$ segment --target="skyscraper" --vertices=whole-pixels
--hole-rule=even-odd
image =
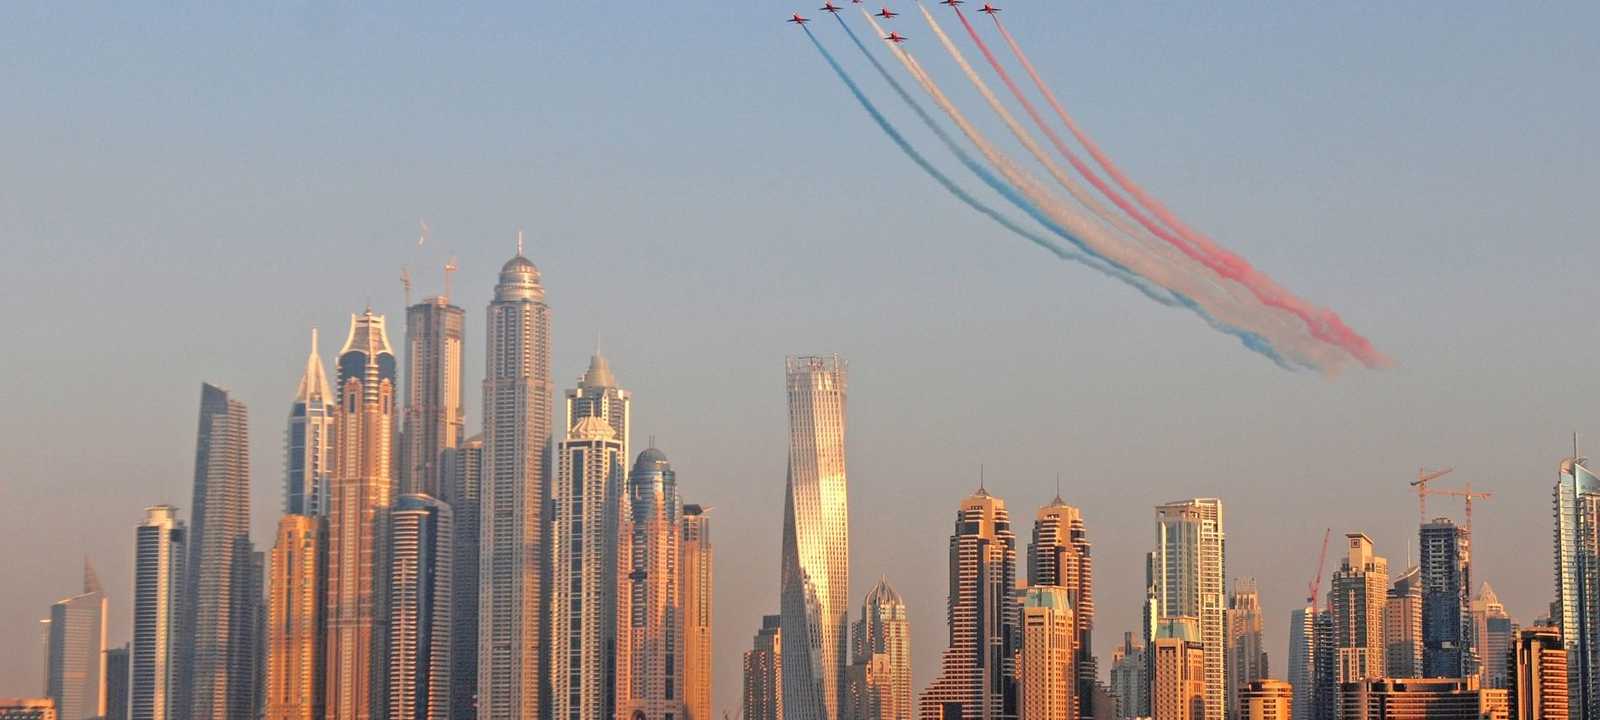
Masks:
[[[808,720],[837,720],[847,658],[849,552],[845,444],[846,420],[846,365],[837,355],[824,357],[789,357],[786,362],[789,421],[789,458],[782,545],[781,600],[784,709],[789,718]]]
[[[178,695],[181,649],[182,604],[187,550],[187,533],[175,507],[162,505],[146,508],[146,518],[135,529],[133,624],[130,651],[130,720],[179,720],[187,709],[185,700]]]
[[[1076,654],[1073,684],[1078,706],[1077,717],[1092,720],[1096,711],[1092,706],[1093,690],[1099,672],[1094,652],[1092,636],[1094,613],[1093,574],[1090,545],[1081,511],[1066,504],[1058,494],[1052,502],[1039,510],[1035,520],[1027,559],[1029,583],[1035,586],[1056,586],[1066,589],[1075,624],[1074,650]]]
[[[712,720],[713,657],[712,652],[713,626],[714,552],[706,509],[697,504],[685,504],[683,510],[681,545],[682,558],[681,571],[682,580],[684,651],[684,684],[685,713],[687,720]]]
[[[250,487],[247,408],[232,398],[226,390],[204,383],[201,389],[194,482],[185,609],[189,652],[181,678],[188,680],[189,714],[186,720],[253,720],[255,664],[249,641],[257,602],[249,597],[252,546],[249,537]],[[76,720],[63,713],[62,720]]]
[[[627,480],[626,497],[620,502],[619,563],[617,567],[616,648],[616,717],[638,720],[666,720],[684,717],[683,686],[684,656],[680,544],[682,511],[675,474],[664,452],[652,447],[640,453]],[[593,415],[579,423],[590,423],[603,418]]]
[[[1314,698],[1311,715],[1312,720],[1334,720],[1338,717],[1340,684],[1338,680],[1338,662],[1339,656],[1334,615],[1330,609],[1316,612],[1314,623],[1315,665],[1313,678]]]
[[[445,500],[452,512],[453,546],[452,569],[451,649],[452,653],[450,715],[453,720],[474,720],[477,714],[480,564],[480,512],[483,459],[483,438],[479,435],[464,441],[460,447],[445,450],[442,459]]]
[[[317,515],[288,514],[280,518],[269,563],[266,653],[266,679],[265,720],[317,720],[323,716],[325,697],[325,672],[323,663],[326,550],[325,520]]]
[[[1111,682],[1112,693],[1117,699],[1118,705],[1115,717],[1125,720],[1149,716],[1149,685],[1145,645],[1134,632],[1124,632],[1123,644],[1114,649],[1112,657]]]
[[[1157,507],[1157,547],[1147,560],[1147,584],[1152,591],[1146,615],[1150,620],[1161,622],[1168,618],[1191,617],[1197,621],[1199,636],[1205,655],[1205,718],[1224,718],[1227,698],[1225,616],[1225,539],[1222,502],[1214,497],[1168,503]]]
[[[1514,624],[1489,583],[1483,582],[1477,597],[1472,601],[1471,612],[1473,630],[1472,635],[1472,646],[1478,659],[1478,672],[1481,687],[1487,689],[1504,689],[1508,687],[1509,673],[1508,659],[1513,640]]]
[[[1162,620],[1151,643],[1152,661],[1151,717],[1155,720],[1203,720],[1207,719],[1205,700],[1206,683],[1205,674],[1205,653],[1199,630],[1200,624],[1195,618],[1168,616]]]
[[[50,613],[46,695],[54,700],[59,720],[86,720],[103,717],[106,712],[105,679],[105,660],[108,600],[92,568],[85,558],[83,592],[53,603]]]
[[[465,314],[461,308],[450,303],[446,295],[438,295],[407,307],[403,438],[400,448],[400,492],[406,494],[421,493],[435,498],[442,497],[441,459],[444,450],[456,447],[464,440],[464,368],[462,364]]]
[[[1423,665],[1422,610],[1422,595],[1419,567],[1413,566],[1395,580],[1387,594],[1385,609],[1386,672],[1389,677],[1398,678],[1422,677]]]
[[[119,648],[109,648],[106,652],[106,709],[105,720],[128,720],[129,682],[129,647],[125,645]]]
[[[1568,677],[1567,666],[1568,654],[1563,646],[1558,628],[1550,626],[1537,626],[1521,630],[1516,636],[1511,653],[1513,659],[1508,679],[1511,700],[1510,717],[1514,720],[1567,720],[1571,717],[1582,717],[1571,712],[1567,684]]]
[[[1473,672],[1470,641],[1470,539],[1465,530],[1446,518],[1438,518],[1420,528],[1419,563],[1422,592],[1424,656],[1424,677],[1462,677]]]
[[[631,393],[618,386],[607,361],[597,350],[591,357],[589,366],[577,386],[566,391],[566,405],[567,429],[571,430],[581,420],[588,417],[599,417],[612,427],[623,447],[624,457],[628,457],[630,435]]]
[[[1338,681],[1342,683],[1384,677],[1387,650],[1384,638],[1384,612],[1389,583],[1386,559],[1376,555],[1371,539],[1363,533],[1348,533],[1346,537],[1348,552],[1339,569],[1334,573],[1329,601],[1334,627]]]
[[[1289,626],[1289,642],[1286,657],[1287,665],[1286,676],[1293,690],[1293,718],[1315,719],[1317,650],[1316,619],[1319,613],[1312,605],[1292,610]]]
[[[1258,590],[1254,579],[1235,579],[1233,591],[1229,598],[1226,620],[1228,643],[1227,667],[1228,687],[1228,709],[1230,713],[1242,713],[1239,692],[1240,688],[1253,681],[1267,679],[1269,672],[1267,654],[1264,645],[1264,622]]]
[[[1016,680],[1018,717],[1034,720],[1067,720],[1077,717],[1079,701],[1076,679],[1078,657],[1075,648],[1077,628],[1066,589],[1058,586],[1040,586],[1034,585],[1021,592],[1020,627],[1020,644],[1017,655]]]
[[[949,544],[948,646],[942,655],[939,676],[924,689],[917,716],[922,720],[1008,720],[1016,718],[1014,647],[1019,608],[1012,595],[1016,571],[1016,543],[1004,502],[980,487],[978,492],[962,501]]]
[[[311,349],[290,411],[285,439],[285,514],[326,515],[327,496],[333,468],[332,437],[335,412],[335,396],[330,388],[318,350],[318,332],[313,328],[311,338]]]
[[[562,720],[609,720],[614,716],[617,693],[616,667],[618,612],[617,592],[622,564],[619,557],[620,516],[627,504],[623,494],[621,444],[611,426],[598,417],[589,417],[579,421],[558,446],[557,482],[551,483],[552,517],[550,543],[551,582],[550,669],[552,717]]]
[[[861,620],[854,626],[852,650],[851,684],[862,689],[856,695],[871,694],[870,715],[858,704],[855,720],[909,720],[914,714],[911,698],[911,666],[909,620],[905,603],[885,577],[881,579],[867,594],[863,602]]]
[[[754,636],[751,650],[745,653],[743,659],[743,682],[742,705],[744,720],[784,720],[781,662],[782,644],[781,618],[777,615],[763,616],[762,626]]]
[[[401,495],[389,513],[390,540],[388,678],[388,717],[392,720],[449,720],[452,664],[451,633],[453,550],[452,512],[444,502],[423,494]]]
[[[518,254],[502,267],[493,302],[488,305],[486,326],[487,356],[483,395],[484,460],[480,510],[480,557],[478,711],[479,720],[535,720],[540,717],[543,697],[545,544],[545,509],[553,388],[550,371],[550,320],[538,269],[521,254],[520,239]]]
[[[335,423],[335,474],[329,494],[325,663],[325,720],[371,720],[384,717],[387,631],[387,517],[393,485],[393,449],[396,410],[396,359],[385,333],[384,318],[368,310],[351,318],[351,328],[337,361],[338,408]]]

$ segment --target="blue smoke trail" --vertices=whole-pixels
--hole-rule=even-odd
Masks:
[[[835,15],[856,46],[921,119],[968,168],[994,190],[1046,227],[1084,250],[1087,254],[1074,252],[1022,227],[971,195],[923,157],[882,114],[808,27],[801,25],[811,42],[875,122],[908,157],[950,193],[977,211],[1064,260],[1078,262],[1124,282],[1163,306],[1188,308],[1218,331],[1234,336],[1247,348],[1264,356],[1284,369],[1297,370],[1298,366],[1281,356],[1268,340],[1258,334],[1220,322],[1191,298],[1162,287],[1095,253],[1025,199],[1008,183],[1000,179],[973,158],[945,132],[876,59],[844,21]]]

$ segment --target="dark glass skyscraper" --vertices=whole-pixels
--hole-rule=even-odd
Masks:
[[[1463,677],[1476,670],[1470,666],[1470,616],[1469,575],[1470,539],[1465,530],[1445,518],[1438,518],[1420,528],[1419,574],[1422,590],[1423,636],[1423,677]]]
[[[252,599],[251,588],[260,586],[251,579],[253,546],[250,540],[250,474],[247,412],[243,403],[233,399],[226,390],[206,383],[202,387],[198,425],[185,608],[189,652],[180,678],[188,681],[188,720],[254,720],[256,665],[253,642],[259,598]]]

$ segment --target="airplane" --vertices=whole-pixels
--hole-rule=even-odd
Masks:
[[[875,14],[879,17],[886,19],[891,19],[898,16],[899,13],[892,11],[887,8],[883,8],[880,12]]]
[[[800,16],[797,12],[787,22],[793,23],[799,25],[803,25],[811,21],[809,20],[811,19]]]
[[[888,35],[884,39],[892,42],[896,44],[902,43],[908,39],[907,37],[901,35],[897,32],[892,32]]]
[[[823,7],[818,9],[821,11],[838,14],[842,9],[830,1],[825,3]]]
[[[989,4],[985,4],[979,11],[980,12],[992,15],[1002,11],[1000,8],[996,8]]]
[[[964,3],[964,0],[940,0],[940,4],[944,4],[953,7],[957,6]]]

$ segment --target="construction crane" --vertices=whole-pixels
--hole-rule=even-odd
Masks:
[[[412,284],[408,266],[403,265],[400,279],[403,287],[405,307],[409,308],[411,306]]]
[[[1427,483],[1453,472],[1454,467],[1448,467],[1441,470],[1429,470],[1425,468],[1419,469],[1417,479],[1411,482],[1411,486],[1416,488],[1419,501],[1419,526],[1427,523],[1426,508],[1426,497],[1429,493],[1427,489]]]
[[[1306,605],[1315,611],[1318,594],[1319,595],[1331,532],[1331,528],[1327,528],[1322,543],[1315,577],[1308,586]]]
[[[1490,492],[1476,492],[1472,490],[1471,482],[1468,482],[1463,489],[1429,489],[1426,494],[1461,498],[1465,505],[1465,527],[1468,537],[1472,535],[1473,500],[1486,500],[1493,497],[1494,493]]]
[[[456,263],[456,259],[453,255],[446,263],[444,267],[444,294],[442,299],[447,303],[451,293],[451,281],[453,273],[459,268]]]

